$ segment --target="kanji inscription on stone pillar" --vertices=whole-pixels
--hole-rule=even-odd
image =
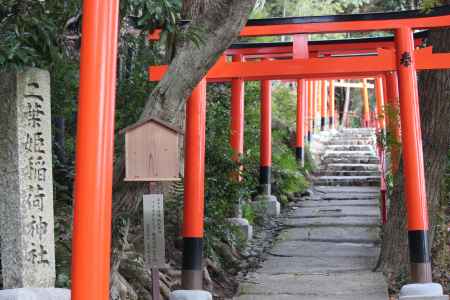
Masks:
[[[34,68],[28,68],[23,70],[0,74],[0,143],[0,228],[3,282],[4,288],[12,288],[29,287],[38,288],[53,287],[55,279],[55,254],[52,173],[51,114],[50,101],[50,76],[47,71]]]

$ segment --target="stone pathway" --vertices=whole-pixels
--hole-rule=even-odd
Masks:
[[[374,132],[367,129],[347,129],[327,136],[321,142],[316,155],[320,163],[310,195],[292,204],[292,210],[284,216],[282,220],[285,227],[274,246],[267,254],[261,268],[247,276],[245,282],[241,283],[239,300],[264,300],[268,299],[285,300],[303,299],[314,300],[330,299],[339,300],[388,300],[387,287],[384,276],[380,273],[372,271],[378,257],[380,240],[380,210],[378,204],[380,178],[374,148]]]

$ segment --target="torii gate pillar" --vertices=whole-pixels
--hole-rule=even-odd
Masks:
[[[261,194],[257,197],[257,201],[256,205],[261,207],[264,214],[271,216],[278,216],[280,212],[280,204],[277,200],[271,193],[272,150],[272,126],[271,101],[272,103],[271,94],[271,80],[261,80],[261,109],[260,154],[260,190]]]
[[[231,82],[231,108],[230,139],[230,145],[233,152],[232,159],[239,164],[239,169],[232,174],[232,179],[237,182],[241,182],[242,178],[241,174],[243,169],[242,163],[240,160],[244,152],[244,128],[245,106],[245,81],[241,78],[233,78]],[[242,217],[241,203],[241,199],[238,199],[235,211],[235,217],[229,219],[229,222],[237,226],[246,240],[252,239],[253,233],[253,228],[248,221]],[[243,62],[243,56],[238,54],[233,56],[233,61],[238,62]]]
[[[419,107],[419,102],[414,54],[414,40],[411,28],[403,27],[396,30],[396,40],[398,71],[402,136],[404,167],[404,179],[408,225],[409,250],[412,281],[418,284],[407,285],[402,288],[399,299],[410,299],[409,296],[422,295],[442,297],[442,287],[438,284],[432,284],[431,257],[428,236],[429,226],[425,183]],[[411,299],[426,299],[426,297],[417,297]]]
[[[313,84],[311,80],[307,80],[307,92],[308,112],[308,131],[307,136],[308,142],[311,142],[312,134],[314,130],[314,112],[312,94],[313,96]]]
[[[263,80],[261,83],[261,113],[260,118],[261,122],[260,135],[260,186],[262,194],[271,195],[271,180],[272,158],[272,119],[271,104],[272,100],[271,93],[272,90],[271,85],[271,81],[267,80]]]
[[[306,80],[302,79],[297,81],[297,114],[296,145],[296,157],[298,161],[303,168],[304,165],[304,156],[305,134],[305,124],[307,104],[307,84]]]
[[[334,80],[331,80],[330,82],[329,93],[329,125],[330,129],[335,129],[335,84]]]
[[[83,1],[82,41],[80,69],[80,86],[77,131],[75,192],[72,251],[72,284],[71,299],[76,300],[94,299],[99,300],[109,300],[112,196],[114,137],[114,121],[115,101],[119,8],[119,0],[108,1]]]
[[[186,290],[202,290],[203,284],[203,261],[204,211],[204,186],[205,164],[205,139],[206,117],[206,80],[203,78],[194,90],[186,105],[186,125],[185,148],[184,216],[183,225],[183,245],[182,288]]]
[[[243,153],[244,149],[244,81],[240,78],[233,78],[231,82],[231,126],[230,141],[231,147],[233,151],[233,160],[238,161]],[[242,55],[233,56],[233,61],[242,61]]]
[[[377,125],[381,133],[384,134],[386,122],[385,121],[385,105],[383,81],[383,77],[381,76],[377,76],[375,81],[376,97],[377,119]]]
[[[320,92],[321,96],[321,131],[323,131],[327,128],[325,128],[327,120],[327,82],[326,80],[322,80],[321,83],[321,88]]]

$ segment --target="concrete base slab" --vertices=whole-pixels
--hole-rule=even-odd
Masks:
[[[320,170],[314,173],[314,175],[318,177],[323,176],[380,176],[380,172],[378,170],[360,171],[351,171],[341,170],[343,171],[330,170],[324,169],[326,170]]]
[[[239,300],[275,300],[273,299],[280,300],[331,300],[329,299],[336,300],[382,300],[389,299],[386,297],[381,297],[378,295],[372,295],[365,293],[366,294],[352,295],[336,296],[332,295],[332,296],[308,295],[291,295],[287,294],[269,295],[244,295],[237,298]]]
[[[292,213],[289,214],[290,217],[316,218],[319,217],[339,217],[358,216],[365,217],[363,216],[379,217],[380,213],[380,209],[378,207],[356,206],[330,206],[324,207],[304,207],[295,209]]]
[[[323,186],[375,186],[380,187],[380,176],[322,176],[314,179],[314,183]]]
[[[209,292],[201,290],[176,290],[178,291],[173,291],[170,295],[169,299],[172,300],[212,300],[212,296]]]
[[[16,289],[0,290],[0,300],[71,300],[71,295],[70,290],[65,289],[47,288],[19,288],[21,289]]]
[[[399,300],[449,300],[448,296],[443,296],[443,289],[441,285],[436,283],[426,283],[424,284],[409,284],[402,287],[399,296]]]
[[[276,256],[291,257],[321,257],[325,258],[334,257],[375,257],[379,255],[379,247],[369,243],[347,243],[325,242],[303,241],[282,241],[277,243],[269,253]]]
[[[262,214],[266,216],[272,217],[276,217],[280,215],[281,206],[276,197],[272,195],[260,195],[256,197],[256,201],[252,203],[253,208],[255,209],[257,213]]]
[[[376,193],[353,193],[355,194],[349,193],[330,193],[322,195],[319,200],[378,200],[379,198],[379,191]],[[316,199],[311,199],[314,200]]]
[[[253,226],[249,223],[247,219],[243,218],[231,218],[227,220],[233,225],[237,226],[244,239],[247,241],[251,240],[253,236]]]
[[[318,274],[307,275],[299,274],[285,274],[277,275],[255,274],[240,285],[240,294],[246,294],[246,296],[239,297],[240,300],[247,299],[284,299],[288,294],[292,297],[287,299],[333,299],[364,300],[369,299],[384,300],[388,299],[386,282],[382,274],[377,272],[363,271],[361,272]]]
[[[378,194],[380,189],[379,187],[365,187],[343,186],[336,187],[328,186],[315,186],[314,189],[315,191],[323,193],[330,193],[351,194],[356,194],[360,193],[365,194],[369,194],[371,193]]]
[[[403,297],[401,296],[397,299],[402,300],[449,300],[449,296],[445,295],[443,296],[411,296]]]
[[[297,218],[293,217],[283,219],[283,223],[287,226],[292,227],[313,227],[336,226],[349,226],[372,227],[380,227],[380,219],[377,217],[330,217],[308,218]]]
[[[294,207],[307,208],[310,207],[326,207],[330,206],[347,207],[347,206],[354,207],[377,207],[380,205],[378,204],[379,200],[375,198],[373,199],[364,199],[346,200],[348,199],[340,200],[323,200],[307,201],[294,203],[289,206]]]
[[[274,275],[283,274],[302,274],[309,275],[307,274],[326,273],[342,272],[361,271],[371,271],[376,264],[377,257],[340,257],[336,256],[330,257],[312,257],[308,256],[304,257],[269,256],[262,268],[258,271],[263,274],[270,274]]]
[[[293,228],[283,231],[280,235],[280,239],[284,241],[293,241],[297,240],[314,241],[334,242],[367,243],[375,243],[379,241],[380,233],[380,228],[374,227],[346,227],[330,226],[328,227]]]

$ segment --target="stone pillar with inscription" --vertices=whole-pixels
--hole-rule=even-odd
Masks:
[[[0,142],[0,228],[3,282],[5,289],[28,287],[33,288],[49,288],[54,286],[55,278],[55,254],[52,175],[51,122],[50,95],[50,77],[47,71],[34,68],[28,68],[23,70],[0,74]]]

